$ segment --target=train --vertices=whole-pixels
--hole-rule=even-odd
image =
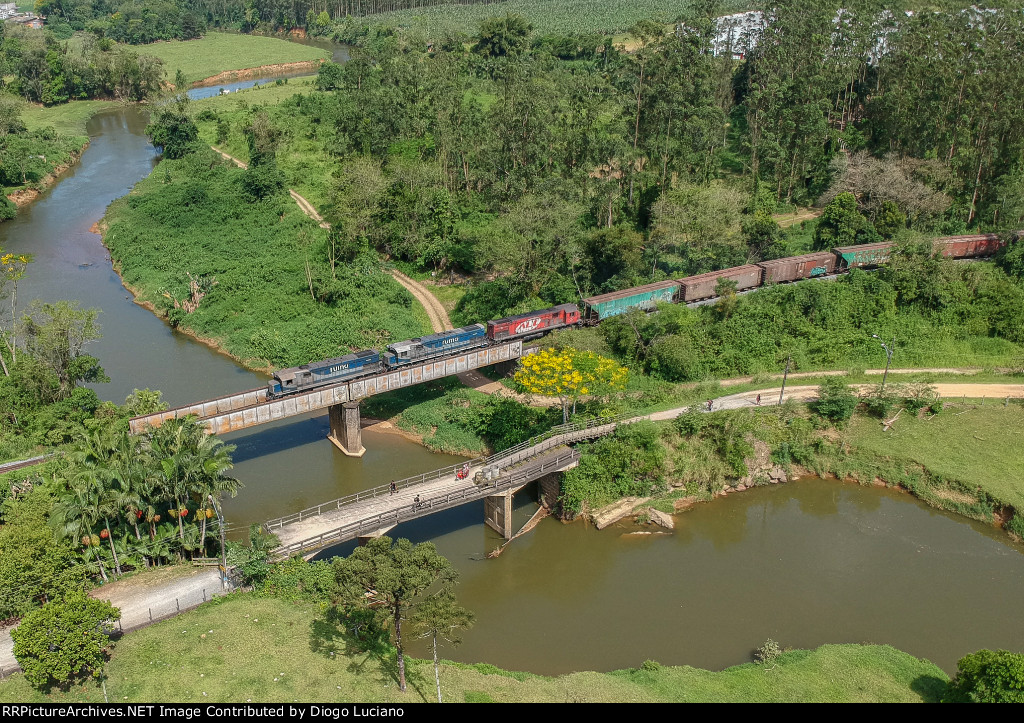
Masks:
[[[575,304],[570,303],[386,345],[386,352],[363,350],[339,357],[312,362],[278,371],[268,383],[268,398],[273,398],[383,371],[400,369],[407,365],[509,341],[535,339],[557,329],[598,323],[602,320],[635,309],[651,312],[660,303],[695,303],[715,298],[719,280],[735,281],[737,291],[746,291],[770,284],[787,283],[842,274],[856,268],[874,268],[888,261],[895,243],[884,242],[846,247],[740,266],[672,280],[666,280],[582,299],[582,310]],[[1007,242],[997,234],[979,234],[937,238],[933,242],[936,253],[946,258],[975,259],[994,255]],[[1017,231],[1017,238],[1024,238],[1024,231]]]

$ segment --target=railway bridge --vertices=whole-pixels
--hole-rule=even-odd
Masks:
[[[385,534],[399,524],[481,499],[485,499],[485,523],[507,539],[512,538],[512,496],[530,482],[541,480],[539,494],[542,504],[553,507],[559,491],[552,475],[578,465],[579,453],[571,444],[610,434],[620,425],[648,418],[625,416],[559,425],[548,432],[495,455],[440,469],[396,482],[395,489],[384,485],[323,503],[264,523],[264,530],[276,534],[281,544],[272,553],[277,559],[298,555],[309,556],[324,548],[353,540],[364,540]],[[469,475],[460,474],[465,467],[469,468]]]
[[[214,434],[232,432],[326,408],[329,415],[330,429],[329,438],[344,454],[361,457],[365,452],[361,438],[359,402],[363,399],[378,394],[461,373],[469,370],[517,359],[525,353],[522,340],[516,340],[408,365],[401,368],[326,385],[276,398],[270,398],[266,386],[134,418],[129,422],[132,433],[139,434],[151,427],[159,427],[164,421],[194,415]]]

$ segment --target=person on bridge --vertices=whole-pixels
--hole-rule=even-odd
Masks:
[[[390,484],[390,494],[394,495],[395,494],[397,493],[397,487],[396,483],[393,479]]]
[[[414,499],[413,504],[414,509],[418,508],[420,504],[420,496],[416,495]]]

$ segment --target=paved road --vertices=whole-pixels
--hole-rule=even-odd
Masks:
[[[154,621],[174,616],[179,612],[195,607],[215,595],[225,594],[220,582],[220,571],[214,567],[198,567],[190,568],[182,566],[158,571],[151,574],[143,574],[104,585],[91,591],[90,597],[108,601],[121,610],[121,627],[126,630],[142,627]],[[13,654],[13,641],[10,634],[11,627],[0,631],[0,669],[5,674],[18,667]]]

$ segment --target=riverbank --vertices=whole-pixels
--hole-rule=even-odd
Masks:
[[[237,594],[211,602],[173,619],[127,635],[118,643],[105,671],[106,692],[112,702],[139,703],[156,701],[190,703],[302,701],[308,703],[400,703],[436,701],[431,661],[406,659],[409,690],[403,694],[397,689],[391,657],[352,651],[314,604]],[[682,702],[686,701],[933,702],[941,696],[949,679],[938,666],[887,646],[827,645],[815,649],[787,652],[767,667],[750,663],[715,672],[683,666],[663,666],[650,660],[638,668],[607,673],[581,672],[555,677],[503,670],[487,664],[463,664],[442,661],[439,675],[445,702]],[[20,673],[0,683],[0,701],[28,703],[103,702],[105,693],[97,681],[44,694],[29,687]]]
[[[936,385],[944,399],[954,395],[959,398],[944,402],[942,412],[900,413],[890,425],[875,417],[857,413],[846,427],[814,429],[810,413],[789,403],[784,407],[752,408],[757,395],[775,391],[749,392],[731,397],[747,406],[709,416],[709,420],[680,420],[660,425],[661,468],[669,491],[628,501],[617,500],[597,507],[587,503],[581,511],[601,528],[629,516],[646,521],[658,521],[649,511],[675,514],[715,498],[809,475],[905,490],[929,505],[1001,528],[1019,543],[1024,537],[1024,460],[1019,453],[1019,435],[1024,426],[1021,385]],[[814,399],[815,389],[794,387],[791,399]],[[994,389],[1004,398],[994,400],[981,395]],[[608,451],[594,444],[599,461]],[[743,450],[742,466],[731,456]],[[575,472],[569,472],[566,481],[571,490]],[[570,493],[576,499],[585,499],[580,492]],[[727,407],[722,398],[715,405]]]
[[[42,179],[30,186],[20,188],[6,194],[6,198],[13,203],[20,209],[32,203],[42,193],[58,182],[61,176],[79,162],[83,154],[89,145],[89,140],[85,138],[78,147],[70,152],[67,160],[54,166]],[[73,143],[80,139],[72,137],[69,141]]]

